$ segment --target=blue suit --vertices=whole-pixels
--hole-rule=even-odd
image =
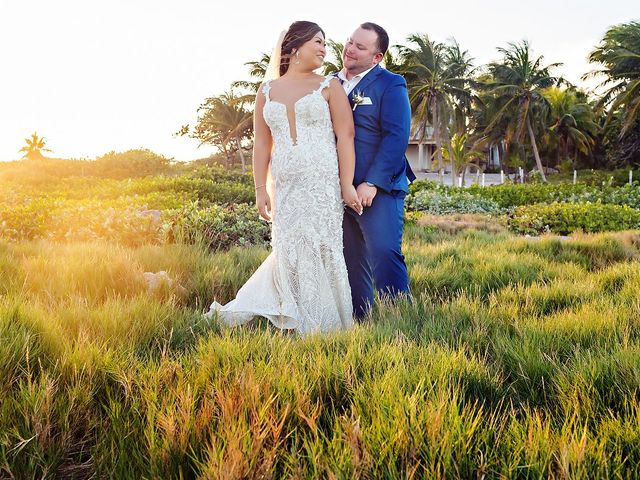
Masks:
[[[408,273],[401,250],[404,210],[404,201],[409,182],[416,179],[405,156],[410,133],[411,115],[406,83],[402,76],[392,73],[376,65],[355,87],[348,96],[353,108],[355,94],[371,99],[356,105],[354,112],[356,165],[353,185],[369,182],[377,186],[377,193],[370,207],[365,208],[361,217],[347,207],[345,211],[343,226],[344,232],[344,254],[351,287],[354,313],[357,318],[365,316],[374,302],[374,286],[381,295],[394,297],[399,294],[409,294]]]

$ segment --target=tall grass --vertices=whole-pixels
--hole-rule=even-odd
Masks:
[[[632,478],[640,476],[640,280],[638,236],[632,232],[533,241],[508,235],[464,230],[454,235],[412,225],[407,231],[405,245],[414,301],[381,302],[368,319],[350,331],[302,339],[277,332],[265,322],[230,330],[200,316],[211,300],[228,301],[268,253],[261,248],[239,249],[213,254],[196,245],[125,247],[100,242],[61,244],[46,242],[0,243],[0,478]],[[148,294],[142,273],[164,270],[185,289],[166,287]]]

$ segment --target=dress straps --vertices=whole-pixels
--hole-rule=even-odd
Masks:
[[[270,101],[270,97],[269,95],[271,87],[271,80],[269,80],[265,82],[262,87],[262,91],[265,96],[267,102]]]
[[[327,75],[324,79],[320,84],[318,88],[309,94],[305,95],[306,96],[310,95],[314,93],[318,93],[329,86],[330,82],[335,78],[337,78],[332,75]],[[271,79],[263,83],[262,92],[265,97],[267,102],[271,101],[270,97],[271,83]]]
[[[329,75],[325,77],[325,78],[321,83],[317,90],[315,91],[320,92],[323,90],[323,89],[328,87],[332,79],[333,80],[335,78],[333,75]]]

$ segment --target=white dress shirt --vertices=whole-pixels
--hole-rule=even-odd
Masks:
[[[348,80],[344,69],[340,71],[336,76],[342,81],[342,85],[347,95],[351,94],[350,93],[356,86],[376,65],[375,65],[370,68],[351,78],[351,80]]]

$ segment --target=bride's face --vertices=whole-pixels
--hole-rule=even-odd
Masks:
[[[300,61],[311,66],[314,70],[322,65],[326,55],[325,40],[322,33],[318,32],[313,38],[303,44],[299,49]]]

